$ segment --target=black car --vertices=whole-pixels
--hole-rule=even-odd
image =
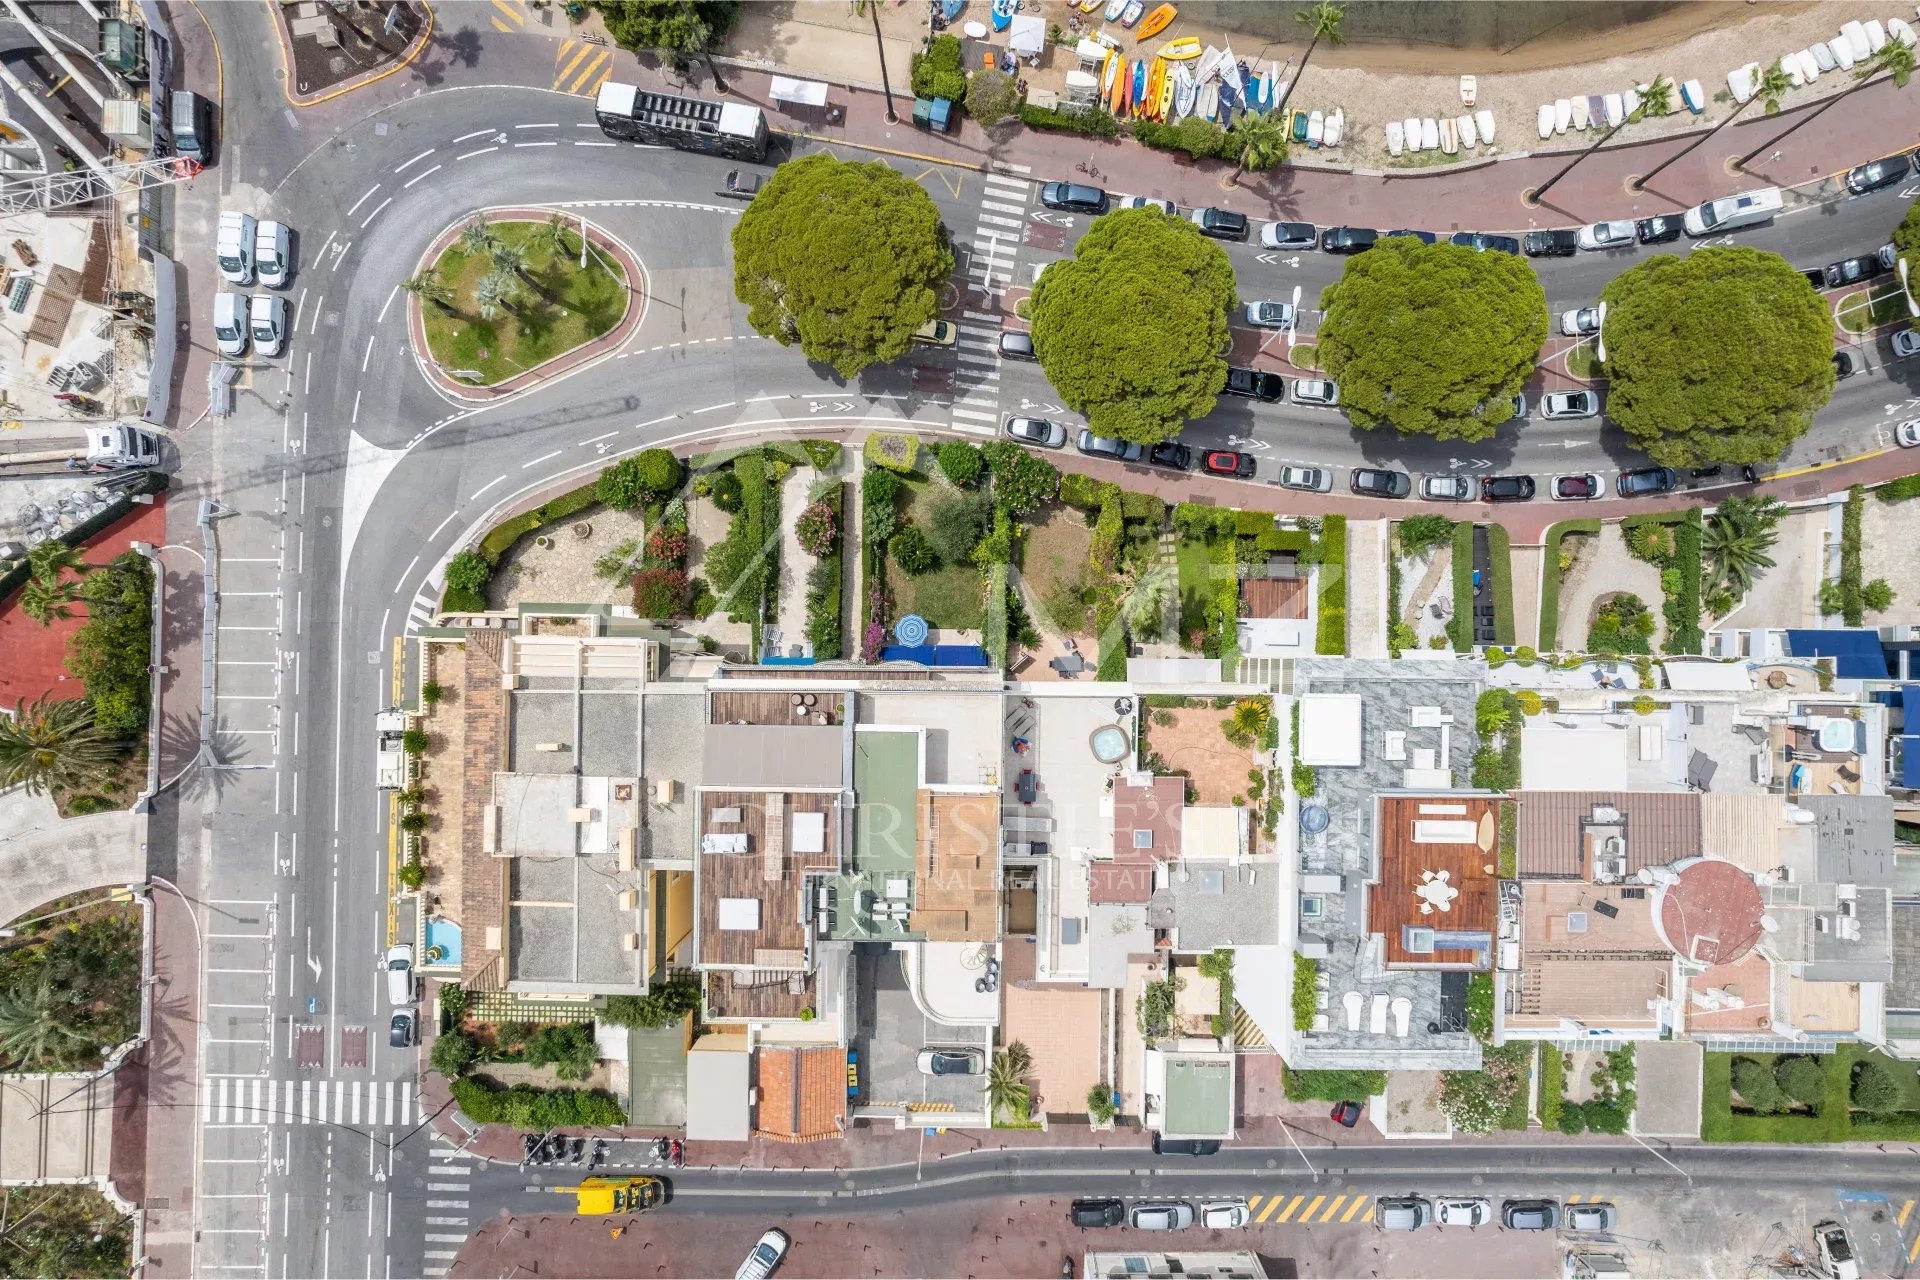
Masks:
[[[1481,500],[1487,502],[1520,501],[1531,500],[1535,494],[1535,483],[1531,476],[1516,475],[1512,476],[1489,476],[1482,479],[1480,489]]]
[[[1148,454],[1147,461],[1152,465],[1179,471],[1188,471],[1191,465],[1192,453],[1190,448],[1176,441],[1163,441],[1152,446]]]
[[[1110,1228],[1120,1226],[1125,1220],[1125,1209],[1121,1200],[1109,1198],[1074,1199],[1070,1207],[1070,1220],[1074,1226],[1084,1229]]]
[[[1456,232],[1450,238],[1450,243],[1459,246],[1471,248],[1477,252],[1485,252],[1491,250],[1517,255],[1522,251],[1520,241],[1514,237],[1483,233]]]
[[[1621,472],[1616,481],[1616,492],[1621,499],[1666,494],[1677,486],[1677,475],[1672,469],[1664,467],[1651,467]]]
[[[1224,394],[1258,399],[1265,402],[1279,402],[1284,398],[1286,380],[1276,373],[1229,366],[1226,385],[1223,389]]]
[[[1031,333],[1026,331],[1001,331],[998,342],[998,351],[1002,358],[1025,361],[1033,361],[1037,360]]]
[[[1861,194],[1899,183],[1906,178],[1910,169],[1908,157],[1903,155],[1893,155],[1861,165],[1848,172],[1845,182],[1849,191],[1855,194]]]
[[[1683,216],[1676,214],[1662,214],[1640,219],[1635,222],[1636,236],[1640,244],[1655,244],[1671,242],[1679,238],[1684,231]]]
[[[1385,235],[1389,237],[1399,236],[1412,237],[1427,245],[1435,244],[1439,238],[1433,232],[1409,229],[1397,229],[1386,232]]]
[[[1103,190],[1078,184],[1063,182],[1049,182],[1041,187],[1039,198],[1042,204],[1051,209],[1070,211],[1097,215],[1105,211],[1108,199],[1107,193]]]
[[[1320,247],[1324,252],[1347,255],[1358,253],[1373,247],[1380,235],[1375,229],[1348,226],[1330,227],[1321,234]]]
[[[1152,1150],[1157,1155],[1186,1155],[1200,1157],[1216,1155],[1220,1151],[1221,1143],[1217,1140],[1183,1139],[1164,1139],[1157,1133],[1152,1141]]]
[[[1571,230],[1538,230],[1529,232],[1523,237],[1523,249],[1526,255],[1532,257],[1572,257],[1578,252],[1578,234]]]
[[[1884,273],[1888,269],[1875,254],[1866,254],[1838,261],[1827,266],[1824,272],[1825,284],[1828,289],[1868,281]]]
[[[399,1048],[407,1048],[413,1044],[414,1030],[414,1020],[411,1012],[402,1010],[393,1014],[390,1021],[389,1036],[390,1047]]]
[[[1831,358],[1837,381],[1851,376],[1855,370],[1855,363],[1850,353],[1843,351],[1836,351]]]
[[[1257,464],[1252,454],[1231,450],[1210,450],[1203,453],[1201,465],[1203,471],[1212,474],[1237,478],[1251,478],[1256,474]]]
[[[1355,495],[1398,499],[1407,497],[1411,491],[1411,483],[1407,475],[1397,471],[1375,468],[1356,468],[1351,472],[1350,489]]]
[[[1203,207],[1192,211],[1190,219],[1202,234],[1212,238],[1238,241],[1246,239],[1249,231],[1249,222],[1245,215],[1228,210],[1212,207]]]
[[[1514,1230],[1553,1230],[1558,1224],[1558,1207],[1555,1201],[1542,1199],[1506,1200],[1502,1210],[1502,1226]]]

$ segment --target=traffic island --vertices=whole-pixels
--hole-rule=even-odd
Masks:
[[[537,386],[614,351],[637,330],[645,311],[645,271],[632,251],[602,230],[578,218],[539,208],[489,210],[444,231],[423,256],[414,274],[400,286],[409,294],[409,328],[426,376],[442,391],[466,400],[494,400]]]

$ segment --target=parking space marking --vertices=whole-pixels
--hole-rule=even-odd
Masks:
[[[1352,1220],[1357,1212],[1368,1204],[1368,1198],[1364,1196],[1357,1196],[1339,1221],[1344,1224]]]
[[[1276,1220],[1277,1223],[1285,1223],[1290,1220],[1296,1209],[1306,1197],[1302,1195],[1295,1195]]]
[[[1333,1200],[1319,1220],[1323,1224],[1331,1221],[1336,1213],[1342,1206],[1348,1197],[1344,1195],[1338,1195]]]

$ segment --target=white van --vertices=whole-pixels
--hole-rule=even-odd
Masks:
[[[406,944],[399,944],[391,948],[386,955],[385,967],[390,1005],[396,1008],[411,1006],[414,1002],[414,986],[412,956],[412,948]]]
[[[290,249],[288,228],[283,224],[270,220],[258,222],[255,243],[255,261],[260,283],[266,287],[276,289],[285,286],[290,272]]]
[[[256,353],[267,358],[279,357],[285,346],[288,328],[286,298],[274,295],[255,295],[250,300],[249,310],[251,337]]]
[[[245,295],[225,292],[215,294],[213,322],[217,349],[224,356],[242,356],[247,351],[248,335],[247,299]]]
[[[1683,217],[1683,225],[1689,235],[1697,237],[1713,235],[1766,222],[1778,215],[1783,208],[1781,190],[1776,187],[1766,187],[1710,201],[1688,210]]]
[[[254,283],[257,234],[256,220],[251,216],[237,211],[222,211],[219,218],[217,238],[217,255],[220,272],[229,282],[245,286]]]

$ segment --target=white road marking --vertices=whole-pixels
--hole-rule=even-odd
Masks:
[[[434,148],[429,148],[396,167],[393,172],[397,174],[403,171],[427,156],[433,153]]]
[[[361,205],[375,193],[379,190],[381,184],[377,183],[371,188],[350,208],[346,216],[350,219]]]
[[[441,169],[441,165],[437,164],[422,172],[414,178],[405,183],[403,189],[408,188]]]
[[[496,146],[491,146],[456,156],[456,160],[462,160],[496,151],[500,148]]]

